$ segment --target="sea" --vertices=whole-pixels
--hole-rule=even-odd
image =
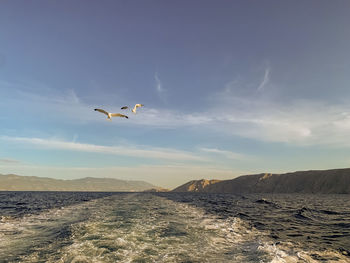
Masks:
[[[310,195],[288,194],[252,194],[246,195],[191,193],[125,193],[69,192],[0,192],[0,262],[139,262],[313,262],[350,262],[350,195]]]

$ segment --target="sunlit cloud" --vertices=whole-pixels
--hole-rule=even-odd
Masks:
[[[218,148],[201,148],[198,150],[205,152],[213,154],[216,154],[224,157],[224,158],[236,160],[244,159],[247,157],[241,154],[229,151],[217,149]]]

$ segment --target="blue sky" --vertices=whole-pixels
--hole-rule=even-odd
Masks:
[[[350,28],[350,1],[224,1],[26,1],[1,1],[0,21],[0,173],[12,173],[70,179],[92,176],[147,181],[157,185],[170,188],[194,179],[206,178],[229,179],[239,175],[261,172],[283,172],[299,170],[350,167]],[[146,104],[136,115],[127,112],[130,118],[107,121],[103,115],[92,110],[98,106],[112,112],[122,112],[119,107],[136,103]]]

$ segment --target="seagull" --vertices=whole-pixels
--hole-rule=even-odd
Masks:
[[[123,109],[128,109],[130,107],[126,106],[124,106],[120,108],[122,109],[125,110]]]
[[[136,109],[139,107],[145,106],[142,104],[135,104],[134,108],[132,110],[133,113],[136,114]]]
[[[95,109],[93,110],[98,111],[102,113],[107,115],[107,119],[110,120],[111,120],[111,117],[124,117],[128,119],[128,116],[118,113],[111,113],[104,111],[106,110],[100,109]]]

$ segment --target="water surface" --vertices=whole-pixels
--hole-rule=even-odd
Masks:
[[[78,193],[56,192],[0,192],[1,219],[0,226],[0,262],[192,262],[350,262],[350,195],[249,195],[244,196],[216,194],[150,193]]]

